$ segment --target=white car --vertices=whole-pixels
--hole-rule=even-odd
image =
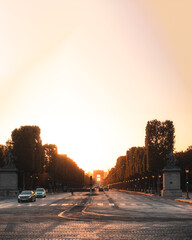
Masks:
[[[46,196],[46,190],[43,188],[37,188],[35,191],[35,195],[37,199],[38,197],[41,198],[45,198]]]

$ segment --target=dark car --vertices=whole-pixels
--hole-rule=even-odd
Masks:
[[[35,191],[35,195],[38,199],[38,197],[41,198],[45,198],[46,196],[46,190],[43,188],[37,188]]]
[[[103,188],[99,187],[99,191],[103,191]]]
[[[36,197],[34,192],[30,190],[25,190],[21,192],[18,196],[18,200],[19,204],[21,202],[34,202],[36,201]]]

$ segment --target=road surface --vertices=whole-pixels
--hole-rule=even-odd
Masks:
[[[36,202],[28,203],[18,203],[16,198],[12,198],[0,200],[0,239],[92,239],[157,239],[192,239],[192,204],[181,202],[174,200],[162,198],[158,196],[149,196],[113,191],[97,192],[90,196],[89,193],[79,193],[75,192],[73,196],[69,193],[48,194],[46,198],[37,200]]]

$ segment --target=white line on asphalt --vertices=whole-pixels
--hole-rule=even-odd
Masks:
[[[6,203],[1,205],[0,204],[0,208],[5,208],[13,206],[13,204],[10,204]]]
[[[103,206],[103,203],[97,203],[98,206]]]

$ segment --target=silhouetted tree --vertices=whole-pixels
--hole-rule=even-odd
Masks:
[[[4,161],[3,160],[5,159],[6,155],[6,146],[2,145],[0,145],[0,168],[4,166]]]
[[[43,153],[42,142],[40,136],[40,128],[37,126],[22,126],[18,129],[16,129],[12,131],[12,135],[13,153],[16,158],[16,162],[15,162],[18,169],[27,172],[35,173],[39,173],[43,171],[44,151]]]
[[[181,169],[181,185],[183,190],[187,190],[185,189],[186,185],[186,176],[185,169],[189,169],[189,190],[192,191],[192,148],[190,147],[188,147],[186,151],[177,152],[175,153],[175,157],[177,160],[177,164]]]
[[[44,146],[43,144],[44,156],[44,165],[45,171],[49,173],[50,174],[55,172],[56,163],[56,159],[58,154],[57,150],[57,146],[54,144],[45,144]]]
[[[117,182],[121,182],[124,181],[125,175],[125,168],[126,160],[126,156],[121,156],[117,159],[115,168],[116,172],[116,177],[115,181]]]
[[[135,176],[141,175],[149,171],[148,170],[148,169],[146,161],[146,151],[144,147],[132,147],[127,151],[126,158],[126,175],[125,173],[126,179],[133,178],[137,177]]]
[[[151,120],[153,121],[148,121],[146,128],[146,132],[145,145],[147,153],[147,160],[148,168],[150,172],[156,173],[161,170],[162,170],[165,165],[165,158],[172,150],[173,152],[174,142],[174,137],[175,139],[174,133],[174,129],[173,122],[168,120],[164,122],[161,122],[157,120]]]

